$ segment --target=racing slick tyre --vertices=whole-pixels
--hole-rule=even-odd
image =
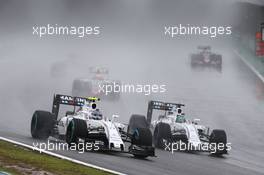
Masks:
[[[212,146],[214,146],[214,149],[211,151],[215,151],[212,154],[216,155],[220,155],[228,153],[227,152],[226,148],[227,140],[226,132],[223,130],[213,130],[211,134],[210,135],[209,140],[209,144]],[[220,148],[221,145],[221,150]]]
[[[137,128],[148,128],[148,124],[146,119],[145,116],[141,115],[133,114],[130,118],[128,128],[128,133],[132,135]]]
[[[138,148],[138,146],[144,149],[150,148],[151,147],[152,149],[152,134],[149,128],[137,128],[134,132],[134,133],[131,139],[131,143],[132,145],[136,145]],[[134,157],[141,159],[143,159],[149,156],[148,154],[134,153]]]
[[[51,134],[55,124],[55,116],[51,113],[47,111],[42,111],[39,110],[35,111],[32,117],[31,124],[31,134],[33,138],[38,139],[42,139],[44,140],[48,138]]]
[[[222,69],[222,56],[220,55],[216,55],[217,69],[219,71],[223,70]]]
[[[146,128],[138,128],[134,131],[131,141],[132,144],[140,146],[152,146],[152,135],[150,129]]]
[[[67,128],[66,133],[66,142],[67,142],[69,146],[73,144],[78,144],[78,139],[81,138],[86,138],[88,133],[87,130],[87,125],[85,121],[80,119],[73,118],[70,122]]]
[[[156,127],[155,126],[154,135],[154,143],[156,148],[164,148],[165,144],[164,146],[163,140],[165,140],[170,141],[172,137],[171,133],[171,129],[169,124],[165,123],[158,123]]]
[[[153,149],[152,144],[152,134],[148,126],[147,120],[146,120],[145,116],[141,115],[137,115],[133,114],[129,120],[128,131],[127,131],[130,136],[131,134],[131,147],[136,146],[136,147],[140,147],[146,151],[146,150]],[[134,157],[142,159],[148,157],[149,155],[150,154],[133,153]],[[153,151],[154,153],[154,150]]]
[[[146,116],[141,115],[137,115],[133,114],[130,119],[129,121],[128,132],[129,133],[132,135],[132,139],[131,140],[132,144],[138,145],[141,146],[152,146],[152,135],[150,130],[148,127],[147,121],[145,117]]]

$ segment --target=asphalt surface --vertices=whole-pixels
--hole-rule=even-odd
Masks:
[[[174,58],[167,59],[165,63],[161,60],[145,68],[152,74],[143,75],[138,72],[133,74],[134,80],[138,76],[151,82],[155,80],[160,80],[167,85],[167,92],[164,94],[156,94],[148,96],[131,94],[123,94],[119,102],[102,102],[102,108],[107,114],[119,113],[121,121],[127,122],[128,117],[122,117],[137,113],[146,114],[147,100],[154,99],[186,103],[185,111],[187,116],[191,118],[200,118],[202,123],[212,128],[221,128],[226,130],[228,136],[228,140],[232,145],[232,149],[229,154],[221,158],[210,156],[206,153],[186,153],[178,152],[172,153],[162,150],[156,150],[157,157],[148,158],[145,160],[136,159],[131,155],[120,153],[104,153],[86,152],[82,154],[74,151],[53,151],[61,154],[86,162],[114,170],[133,175],[143,174],[156,175],[166,174],[170,175],[175,174],[189,175],[193,174],[216,175],[234,175],[263,174],[264,168],[262,161],[264,160],[264,141],[263,136],[264,130],[263,126],[264,122],[263,114],[264,110],[263,106],[262,85],[252,73],[239,59],[230,48],[223,51],[223,69],[221,74],[213,70],[206,70],[194,71],[190,69],[189,62],[182,58],[176,65]],[[31,138],[28,131],[30,116],[23,118],[24,114],[20,114],[24,122],[13,121],[14,109],[8,117],[4,118],[0,126],[0,135],[7,138],[31,145],[36,141]],[[23,126],[23,132],[13,128],[28,122],[28,126]],[[157,70],[157,69],[162,62],[165,68]],[[186,58],[186,55],[182,54],[177,56]],[[27,105],[34,103],[29,101]],[[21,99],[25,98],[21,95]],[[13,123],[13,125],[5,122]]]

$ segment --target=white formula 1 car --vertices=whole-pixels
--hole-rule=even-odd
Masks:
[[[100,99],[93,97],[86,98],[80,97],[74,97],[66,95],[60,95],[58,94],[54,96],[52,112],[38,110],[34,112],[31,123],[31,134],[33,138],[40,139],[48,139],[49,136],[66,141],[68,145],[77,144],[81,142],[88,143],[97,143],[100,150],[108,150],[126,152],[132,154],[136,157],[143,158],[150,156],[155,156],[154,149],[152,146],[152,135],[150,130],[134,123],[138,123],[136,116],[131,116],[129,123],[127,133],[125,130],[125,125],[114,121],[117,116],[113,115],[112,121],[105,116],[103,116],[101,112],[97,107],[95,102]],[[61,104],[74,106],[73,111],[67,111],[65,115],[59,116],[59,109]],[[127,150],[124,142],[128,142],[130,144]],[[74,109],[78,106],[78,110]]]
[[[121,83],[120,81],[116,80],[112,80],[108,78],[109,74],[109,70],[107,68],[103,67],[91,67],[89,68],[90,74],[93,76],[90,78],[78,78],[73,81],[72,90],[72,95],[75,96],[96,96],[102,98],[102,99],[117,100],[120,98],[120,91],[116,91],[115,86],[116,85],[120,85]],[[106,93],[106,88],[111,92]]]
[[[148,105],[148,109],[147,120],[151,129],[153,133],[155,147],[160,148],[164,148],[165,144],[172,143],[176,143],[181,142],[187,145],[185,151],[204,151],[209,152],[215,155],[227,154],[227,137],[225,131],[218,129],[212,130],[210,135],[210,129],[202,125],[198,124],[199,119],[195,119],[192,121],[187,120],[184,113],[183,113],[181,108],[185,104],[168,103],[157,101],[150,101]],[[165,111],[165,113],[159,116],[157,120],[151,122],[152,118],[153,109]]]

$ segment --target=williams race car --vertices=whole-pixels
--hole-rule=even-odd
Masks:
[[[117,100],[120,98],[120,91],[116,90],[115,89],[116,86],[121,84],[121,82],[117,80],[110,80],[108,77],[109,71],[107,68],[101,67],[92,67],[88,69],[90,69],[90,73],[92,74],[92,78],[80,78],[76,79],[73,81],[72,90],[72,95],[75,96],[96,96],[102,98],[102,99]],[[111,91],[108,93],[105,92],[105,88],[109,88],[107,90]],[[104,86],[104,89],[100,88]]]
[[[152,146],[152,135],[150,129],[146,127],[138,120],[137,116],[133,115],[131,116],[126,132],[125,130],[126,126],[124,124],[113,121],[118,116],[114,115],[110,121],[106,116],[105,117],[97,107],[96,102],[100,99],[92,97],[87,98],[79,97],[74,97],[66,95],[60,95],[58,94],[54,96],[52,112],[38,110],[34,112],[31,122],[31,134],[33,138],[40,139],[48,139],[50,136],[57,139],[65,141],[70,145],[81,143],[97,143],[100,150],[119,151],[129,153],[139,158],[144,158],[150,156],[155,156],[154,149]],[[59,110],[61,104],[66,105],[70,105],[75,108],[71,111],[67,111],[65,115],[59,115]],[[126,149],[125,141],[128,143],[128,149]]]
[[[200,119],[195,119],[192,121],[187,120],[184,113],[182,111],[182,107],[185,104],[168,103],[157,101],[150,101],[148,105],[147,122],[153,133],[155,147],[159,148],[163,148],[170,143],[183,143],[188,146],[185,147],[185,151],[202,151],[209,152],[215,155],[227,154],[227,146],[228,148],[226,132],[224,130],[216,129],[212,130],[211,133],[209,128],[199,124]],[[153,110],[160,110],[165,112],[164,114],[159,116],[158,119],[151,122],[153,113]]]
[[[222,55],[216,54],[211,52],[211,47],[209,46],[199,46],[198,48],[199,52],[194,54],[191,54],[191,66],[192,68],[196,68],[201,67],[199,68],[209,67],[214,68],[219,71],[223,70],[222,69]]]

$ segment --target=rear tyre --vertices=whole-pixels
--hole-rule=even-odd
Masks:
[[[37,139],[41,139],[46,140],[52,133],[53,127],[54,129],[55,121],[55,116],[51,113],[47,111],[43,111],[37,110],[39,111],[35,111],[32,117],[31,124],[31,134],[33,138]]]
[[[226,148],[227,140],[226,132],[223,130],[213,130],[210,136],[209,140],[209,144],[214,147],[212,151],[213,151],[212,155],[219,155],[226,154],[227,152]],[[224,146],[221,146],[221,150],[220,148],[220,145],[222,145]]]
[[[164,148],[165,144],[164,144],[163,140],[171,141],[171,137],[172,138],[170,125],[166,123],[158,123],[156,127],[155,126],[154,135],[154,143],[156,148]]]
[[[80,119],[77,119],[73,118],[70,122],[67,128],[66,135],[66,141],[70,147],[73,144],[78,144],[78,139],[81,138],[85,139],[86,138],[88,133],[87,130],[87,125],[85,121]]]

